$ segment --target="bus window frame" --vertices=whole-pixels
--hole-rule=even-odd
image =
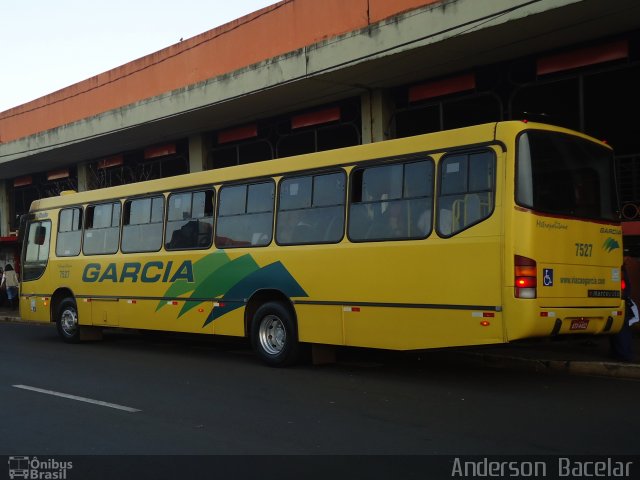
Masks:
[[[119,241],[120,252],[124,254],[153,253],[162,250],[164,243],[166,204],[167,203],[166,198],[163,193],[152,193],[148,195],[132,197],[123,200],[121,209]],[[160,223],[161,226],[159,247],[154,250],[125,250],[123,245],[124,239],[125,227],[132,226],[153,225]],[[153,207],[155,199],[162,199],[162,210],[160,222],[154,222],[131,224],[132,223],[125,224],[125,217],[127,213],[127,206],[129,210],[127,214],[131,215],[131,203],[142,200],[150,200],[151,202],[149,214],[149,220],[151,220],[153,216]]]
[[[434,198],[435,202],[434,230],[439,237],[446,239],[451,238],[491,218],[495,212],[496,204],[497,184],[498,154],[493,148],[487,147],[480,148],[453,150],[444,153],[439,157],[437,167],[437,191]],[[490,153],[493,158],[493,172],[492,187],[489,192],[492,196],[491,208],[486,215],[481,217],[476,221],[448,234],[441,232],[440,227],[440,200],[442,192],[442,167],[447,158],[455,156],[465,155],[469,157],[474,154],[479,154],[482,153]],[[475,191],[471,192],[467,190],[464,195],[472,193],[481,193],[487,191]],[[468,186],[468,173],[467,175],[467,188]]]
[[[25,230],[25,238],[23,242],[23,249],[21,257],[22,273],[21,277],[21,282],[36,281],[43,277],[48,267],[49,262],[51,258],[51,242],[53,234],[52,230],[53,222],[49,219],[30,218],[27,222]],[[35,228],[40,228],[44,223],[49,223],[49,242],[46,260],[38,276],[31,278],[26,278],[27,267],[30,262],[27,261],[28,242],[30,230],[32,225],[39,225]],[[41,246],[45,243],[41,244],[36,244]]]
[[[105,201],[87,204],[85,208],[85,216],[83,224],[83,231],[82,254],[84,256],[90,256],[111,255],[116,254],[121,251],[120,247],[122,229],[123,209],[122,199],[113,199]],[[96,253],[85,253],[85,236],[87,232],[87,216],[90,208],[93,208],[95,212],[95,207],[105,205],[114,205],[119,204],[120,208],[119,220],[117,228],[118,233],[118,239],[115,251]],[[108,228],[116,228],[113,225],[109,227],[92,228],[89,230],[105,230]],[[111,218],[112,218],[111,222],[113,223],[113,209],[112,207]]]
[[[435,230],[434,219],[434,208],[436,204],[436,187],[437,165],[433,155],[436,152],[419,152],[408,156],[380,159],[376,161],[358,164],[354,165],[349,174],[349,186],[346,204],[346,208],[347,218],[345,223],[346,235],[348,241],[355,244],[364,243],[382,242],[395,241],[419,241],[427,239]],[[404,202],[424,198],[431,198],[431,211],[429,229],[427,233],[421,236],[372,238],[354,239],[350,233],[350,227],[352,218],[351,209],[353,202],[354,183],[357,173],[365,169],[398,165],[402,166],[403,172],[403,182],[401,186],[402,195],[399,199],[379,200],[372,202],[365,202],[378,204],[384,202],[390,203],[400,201]],[[404,197],[404,171],[407,164],[422,162],[430,163],[432,168],[433,180],[430,186],[431,197]]]
[[[83,252],[84,230],[84,210],[83,206],[79,205],[75,205],[73,206],[63,207],[59,209],[55,243],[55,253],[56,257],[61,258],[69,258],[76,257],[80,256]],[[62,213],[68,210],[80,210],[80,215],[79,219],[81,224],[79,229],[80,235],[80,240],[79,249],[77,253],[72,255],[60,255],[58,251],[59,233],[67,233],[77,231],[75,230],[68,231],[62,232],[60,230]]]
[[[265,178],[257,178],[248,180],[231,182],[223,184],[217,186],[217,190],[214,221],[214,235],[213,244],[218,249],[222,250],[240,248],[262,248],[267,247],[273,243],[275,234],[274,230],[276,213],[275,206],[277,194],[277,186],[274,177],[267,177]],[[249,241],[247,245],[221,245],[218,241],[219,238],[228,238],[226,237],[219,237],[219,227],[218,223],[220,219],[221,197],[224,189],[230,187],[237,187],[242,186],[246,187],[244,213],[240,213],[228,215],[223,215],[222,218],[245,216],[250,214],[271,213],[271,234],[268,242],[261,244],[253,244]],[[247,213],[249,194],[249,187],[252,185],[266,184],[271,183],[273,190],[271,202],[271,210],[257,212]]]
[[[216,189],[212,186],[201,186],[194,189],[171,191],[167,192],[165,207],[164,222],[163,229],[164,227],[162,247],[165,251],[170,252],[197,250],[208,250],[214,245],[215,235],[217,194]],[[197,193],[205,193],[205,203],[207,200],[207,193],[211,194],[211,233],[210,241],[206,246],[202,246],[173,248],[169,248],[167,236],[169,222],[174,222],[178,220],[169,220],[169,214],[171,202],[171,197],[178,195],[182,195],[187,194],[191,195],[191,208],[190,206],[191,215],[190,220],[198,219],[193,216],[193,196]]]
[[[302,245],[324,245],[338,244],[344,239],[347,222],[348,191],[349,174],[343,169],[333,169],[321,171],[316,170],[305,173],[297,173],[282,176],[278,182],[276,192],[276,204],[274,214],[274,223],[275,225],[272,237],[276,245],[284,247]],[[303,211],[329,207],[342,207],[343,212],[341,234],[337,240],[323,241],[314,240],[307,242],[280,242],[278,239],[279,216],[281,203],[281,192],[283,182],[289,180],[294,180],[297,178],[307,178],[311,177],[311,202],[309,207],[295,209],[283,210],[284,212]],[[313,203],[315,187],[315,177],[342,174],[342,179],[344,182],[344,188],[342,198],[342,204],[330,205],[325,205],[318,207],[314,207]]]
[[[514,137],[515,158],[513,190],[513,200],[514,204],[521,208],[547,216],[580,220],[581,221],[591,221],[615,224],[620,221],[621,211],[621,206],[620,197],[617,186],[617,173],[615,167],[615,155],[612,148],[579,136],[555,130],[548,130],[536,128],[530,128],[520,132]],[[577,215],[571,215],[566,213],[550,212],[522,202],[519,197],[519,177],[521,169],[520,154],[521,137],[531,132],[544,132],[548,134],[563,136],[576,140],[580,139],[610,153],[612,162],[611,169],[611,177],[614,185],[611,192],[615,198],[611,199],[615,206],[613,218],[596,218]]]

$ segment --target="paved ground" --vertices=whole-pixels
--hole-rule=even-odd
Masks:
[[[21,455],[137,455],[631,455],[637,453],[637,433],[640,429],[640,416],[630,414],[640,398],[640,381],[598,376],[560,375],[456,363],[440,352],[424,354],[341,348],[336,364],[316,366],[304,364],[284,369],[265,368],[250,351],[247,343],[222,339],[113,330],[104,335],[103,341],[71,346],[58,340],[54,326],[2,321],[0,325],[0,454]],[[418,475],[409,478],[452,478],[448,476]],[[389,474],[385,479],[409,477]],[[367,475],[348,478],[372,478]]]
[[[234,478],[356,478],[451,478],[453,458],[478,462],[483,455],[543,461],[549,470],[544,478],[556,478],[558,457],[589,460],[635,455],[639,417],[622,413],[633,411],[640,393],[639,364],[610,361],[607,337],[580,337],[537,340],[508,345],[409,352],[338,348],[337,363],[323,366],[301,365],[285,369],[265,368],[250,352],[248,342],[157,333],[144,334],[114,330],[105,335],[104,341],[69,346],[58,339],[53,325],[33,325],[21,321],[16,312],[0,309],[0,399],[0,454],[0,475],[20,458],[73,462],[68,478],[106,479],[117,478],[210,478],[222,475]],[[634,463],[634,474],[623,478],[636,478],[640,463]],[[640,354],[640,338],[636,336],[636,354]],[[582,474],[561,478],[584,478]]]
[[[479,362],[491,367],[565,374],[590,375],[640,379],[640,324],[635,324],[634,329],[634,349],[635,357],[633,362],[621,362],[610,357],[609,336],[581,336],[535,339],[500,345],[446,349],[423,352],[409,352],[404,356],[411,361],[426,359],[434,354],[439,357],[446,356],[453,362]],[[380,355],[385,356],[385,352],[363,352],[359,349],[346,349],[338,351],[339,358],[349,361],[375,361]],[[18,312],[4,307],[0,307],[0,321],[21,322]],[[395,361],[402,360],[402,355],[396,355]]]

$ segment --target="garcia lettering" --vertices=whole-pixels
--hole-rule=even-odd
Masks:
[[[192,261],[186,260],[174,267],[173,261],[169,261],[165,264],[160,261],[153,261],[142,264],[139,262],[126,262],[120,266],[115,263],[110,263],[104,266],[99,263],[90,263],[86,265],[83,271],[82,278],[83,282],[93,283],[94,282],[106,282],[121,283],[128,282],[135,283],[139,282],[144,283],[153,283],[157,282],[168,283],[172,283],[179,280],[184,280],[190,283],[194,281]]]

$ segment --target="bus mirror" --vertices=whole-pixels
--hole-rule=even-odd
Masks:
[[[42,245],[45,243],[46,235],[46,227],[42,226],[37,226],[35,231],[34,242],[34,243],[38,245]]]

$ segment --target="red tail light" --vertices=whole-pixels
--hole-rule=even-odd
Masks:
[[[514,293],[516,298],[531,299],[536,298],[537,294],[536,290],[537,282],[537,266],[535,260],[519,255],[514,255]]]
[[[516,277],[516,286],[520,288],[535,288],[536,286],[536,278],[534,277]]]

